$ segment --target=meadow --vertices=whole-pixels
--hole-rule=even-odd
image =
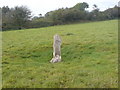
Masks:
[[[65,25],[54,26],[41,28],[32,29],[28,29],[9,31],[2,32],[3,39],[2,62],[2,70],[3,88],[117,88],[118,86],[118,21],[116,20],[111,20],[109,21],[92,22],[86,23],[81,23]],[[49,63],[52,57],[53,47],[52,48],[54,34],[58,34],[61,36],[62,40],[62,45],[61,49],[62,55],[62,62],[56,63]]]

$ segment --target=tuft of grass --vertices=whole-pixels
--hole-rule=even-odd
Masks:
[[[118,46],[118,31],[117,20],[110,20],[112,21],[92,22],[93,23],[76,24],[64,25],[48,27],[42,28],[23,30],[10,31],[2,32],[3,36],[3,51],[2,68],[3,84],[3,88],[117,88],[118,86]],[[53,39],[53,35],[56,34],[56,33],[60,35],[62,39],[62,45],[61,49],[62,53],[62,62],[53,64],[48,62],[51,60],[52,56],[53,48],[52,49]]]

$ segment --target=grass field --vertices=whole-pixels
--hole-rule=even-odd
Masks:
[[[118,27],[117,23],[118,24],[117,20],[113,20],[109,21],[93,22],[89,23],[75,24],[55,26],[35,29],[8,31],[2,32],[3,38],[3,58],[2,63],[3,87],[6,88],[117,88],[118,86]],[[48,62],[50,61],[52,57],[52,53],[53,35],[56,34],[56,33],[60,35],[62,39],[62,62],[53,64]]]

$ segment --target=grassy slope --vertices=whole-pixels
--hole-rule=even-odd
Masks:
[[[91,23],[77,24],[65,25],[42,28],[25,30],[15,31],[9,31],[3,32],[3,61],[2,59],[3,67],[3,86],[4,88],[9,87],[28,87],[35,88],[39,87],[43,88],[59,87],[59,88],[63,87],[66,88],[70,87],[91,88],[100,87],[98,88],[106,87],[108,88],[117,87],[118,79],[117,56],[118,52],[117,50],[118,36],[117,20],[112,20],[110,21],[95,22]],[[61,34],[62,42],[62,56],[63,62],[53,64],[49,63],[49,62],[52,57],[52,51],[53,35],[56,34],[57,32],[60,36]]]

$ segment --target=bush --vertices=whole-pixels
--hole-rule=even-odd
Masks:
[[[43,27],[52,26],[53,25],[53,21],[49,20],[47,20],[44,18],[40,18],[36,20],[32,20],[30,23],[29,29],[30,28],[38,28]]]

